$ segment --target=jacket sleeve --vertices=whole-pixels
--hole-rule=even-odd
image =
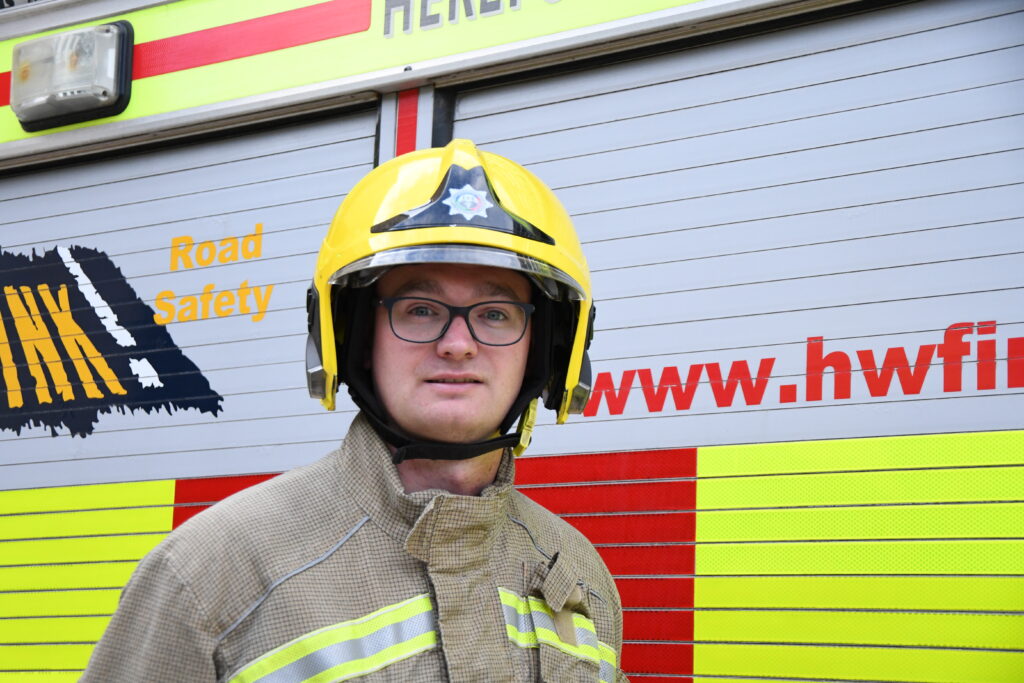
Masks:
[[[139,565],[121,596],[119,606],[93,653],[80,683],[160,683],[164,682],[215,683],[217,679],[214,657],[216,634],[211,621],[188,584],[180,576],[162,545],[145,557]]]

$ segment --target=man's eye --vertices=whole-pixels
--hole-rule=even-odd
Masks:
[[[421,304],[412,306],[406,311],[406,315],[417,317],[428,317],[437,315],[437,311],[426,305]]]
[[[479,317],[484,321],[488,323],[502,323],[508,321],[511,317],[508,311],[503,308],[498,307],[482,309],[479,313]]]

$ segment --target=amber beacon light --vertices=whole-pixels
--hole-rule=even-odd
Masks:
[[[125,110],[130,99],[133,32],[132,25],[124,20],[51,35],[20,43],[14,46],[11,74],[11,107],[25,131],[32,132],[118,114]]]

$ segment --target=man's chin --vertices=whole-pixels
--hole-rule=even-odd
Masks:
[[[411,435],[432,441],[457,444],[468,443],[474,443],[486,440],[497,435],[497,425],[489,428],[482,428],[476,423],[450,417],[446,418],[439,417],[433,420],[425,421],[414,431],[409,431]]]

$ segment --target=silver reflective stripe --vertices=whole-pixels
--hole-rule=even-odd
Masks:
[[[534,624],[534,631],[537,628],[542,628],[552,632],[557,633],[553,619],[547,614],[538,610],[531,610]]]
[[[574,629],[578,645],[592,647],[596,652],[600,652],[601,643],[599,641],[595,633],[585,628],[577,627]]]
[[[522,614],[512,606],[503,603],[502,607],[504,614],[506,624],[511,626],[519,632],[523,634],[534,633],[534,627],[533,620],[530,613]]]
[[[343,663],[371,657],[389,648],[435,630],[436,625],[433,610],[384,627],[357,640],[352,640],[334,644],[308,654],[286,666],[258,679],[259,683],[301,683]],[[362,675],[370,671],[364,671],[355,675]],[[376,665],[374,669],[382,668]]]

